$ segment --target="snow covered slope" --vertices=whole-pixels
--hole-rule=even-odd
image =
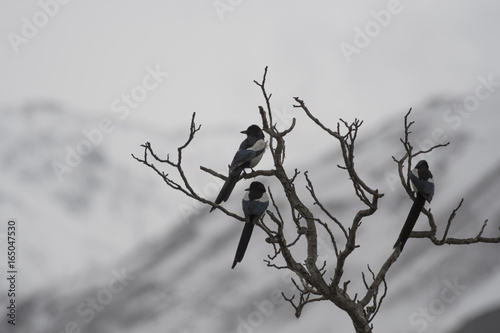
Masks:
[[[316,303],[305,308],[300,319],[294,317],[292,308],[279,297],[281,291],[291,297],[293,290],[288,273],[267,268],[262,261],[271,250],[261,230],[256,230],[242,265],[230,270],[242,225],[217,212],[208,214],[208,208],[195,206],[165,186],[157,175],[131,158],[129,153],[140,154],[138,144],[148,141],[161,153],[175,153],[175,147],[184,142],[189,118],[184,129],[163,133],[154,125],[122,123],[102,140],[73,172],[64,175],[63,183],[58,181],[51,166],[53,160],[64,161],[66,146],[76,147],[83,138],[82,128],[93,129],[103,118],[91,115],[83,116],[53,105],[39,105],[21,110],[4,110],[0,127],[1,179],[0,206],[3,216],[16,217],[20,223],[22,268],[17,332],[169,332],[182,333],[277,332],[352,332],[351,323],[345,314],[328,303]],[[374,323],[376,332],[449,332],[460,327],[466,320],[500,304],[500,296],[496,291],[500,277],[499,244],[435,247],[425,240],[410,239],[398,261],[388,275],[388,295]],[[431,206],[441,234],[448,216],[462,197],[466,199],[449,233],[457,237],[475,236],[486,218],[490,221],[483,235],[497,237],[499,225],[500,156],[497,149],[500,99],[494,94],[471,113],[448,113],[451,106],[464,100],[437,99],[414,108],[411,119],[416,121],[412,135],[415,148],[424,148],[431,142],[451,141],[451,145],[426,156],[436,181],[436,194]],[[358,291],[361,272],[367,272],[366,263],[376,270],[390,253],[411,203],[395,181],[396,169],[391,156],[401,156],[402,118],[406,110],[375,125],[362,126],[356,156],[358,173],[384,194],[379,213],[363,222],[358,241],[360,245],[348,264],[345,279],[352,279],[351,293]],[[305,132],[300,119],[296,131],[291,133],[288,148],[288,166],[308,171],[319,195],[336,216],[347,223],[359,206],[344,172],[335,167],[341,162],[338,146],[323,133]],[[198,165],[218,165],[221,172],[232,155],[233,146],[213,157],[205,151],[210,145],[200,137],[185,154],[194,183],[205,195],[211,179],[198,171]],[[238,184],[226,207],[239,211],[243,184]],[[319,254],[333,260],[332,251],[324,245]],[[299,146],[307,133],[315,141]],[[325,142],[316,150],[306,149],[315,142]],[[416,230],[426,228],[422,217],[417,223]],[[269,167],[270,160],[264,156],[261,167]],[[217,136],[210,139],[210,144],[224,142]],[[301,151],[307,152],[309,159],[299,157]],[[0,330],[4,332],[7,323],[0,322]],[[321,118],[321,110],[312,110]],[[276,183],[268,183],[277,192]]]

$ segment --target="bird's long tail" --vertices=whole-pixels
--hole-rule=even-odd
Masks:
[[[417,193],[417,196],[412,206],[405,223],[402,229],[397,241],[394,246],[395,249],[399,244],[401,251],[402,251],[405,244],[409,237],[411,232],[415,225],[418,218],[423,207],[425,202],[425,198],[419,193]]]
[[[234,269],[235,265],[243,259],[245,253],[251,237],[254,226],[254,224],[252,220],[249,222],[245,223],[245,224],[237,249],[234,261],[231,268]]]
[[[243,169],[239,168],[237,168],[237,169],[229,173],[229,174],[215,201],[213,201],[217,204],[219,204],[224,201],[224,202],[227,201],[235,186]],[[212,212],[217,207],[212,207],[209,212]]]

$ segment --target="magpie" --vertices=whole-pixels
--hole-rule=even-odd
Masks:
[[[234,260],[231,268],[234,269],[235,265],[243,259],[246,250],[255,224],[263,215],[269,205],[269,199],[264,186],[261,182],[256,181],[251,183],[249,188],[245,190],[246,192],[242,201],[243,210],[245,217],[245,225],[243,229]]]
[[[216,204],[227,201],[242,171],[246,168],[253,168],[258,164],[262,157],[266,147],[266,143],[264,139],[264,134],[260,127],[256,125],[252,125],[247,128],[248,129],[240,132],[247,135],[247,137],[240,145],[239,149],[236,153],[231,164],[229,166],[229,174],[215,201]],[[216,207],[212,207],[210,211],[214,211]]]
[[[434,183],[433,176],[429,169],[428,163],[424,160],[420,160],[410,174],[410,178],[413,188],[416,193],[416,198],[414,201],[402,230],[394,247],[400,246],[401,252],[413,228],[426,201],[431,202],[434,194]]]

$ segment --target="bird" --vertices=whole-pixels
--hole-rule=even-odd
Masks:
[[[238,180],[240,175],[244,169],[249,168],[253,169],[260,161],[266,149],[266,144],[264,134],[260,127],[254,124],[250,126],[245,130],[240,132],[247,135],[246,139],[241,143],[230,165],[228,166],[229,170],[229,174],[216,199],[214,202],[217,204],[227,201]],[[210,210],[211,213],[217,207],[213,206]]]
[[[434,183],[433,176],[429,169],[428,163],[424,160],[420,160],[410,174],[410,178],[413,188],[416,193],[416,197],[396,243],[395,242],[394,249],[399,245],[401,252],[413,228],[426,201],[431,202],[434,194]]]
[[[246,192],[242,201],[242,206],[245,218],[245,224],[242,232],[233,263],[231,268],[234,269],[237,263],[242,261],[250,239],[255,224],[263,215],[269,205],[269,199],[265,187],[261,182],[255,181],[250,184],[249,188],[245,190]]]

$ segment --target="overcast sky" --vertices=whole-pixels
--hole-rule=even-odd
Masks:
[[[42,0],[38,1],[3,1],[0,5],[1,54],[0,105],[21,106],[28,101],[43,99],[64,103],[67,107],[85,112],[96,112],[162,123],[166,127],[186,122],[186,117],[175,116],[184,113],[199,112],[202,123],[229,122],[258,122],[257,107],[263,101],[252,80],[261,78],[265,66],[269,65],[268,88],[273,94],[274,107],[284,113],[291,112],[292,97],[300,96],[323,117],[361,118],[374,125],[383,114],[404,111],[435,96],[462,96],[471,93],[477,84],[477,76],[499,75],[500,46],[498,42],[500,3],[492,1],[430,1],[426,0],[356,1],[251,1],[233,0],[201,1],[93,1]]]
[[[3,182],[4,187],[20,180],[15,193],[34,204],[33,211],[14,213],[26,226],[24,251],[33,250],[32,260],[42,264],[33,268],[33,272],[49,272],[44,275],[26,274],[31,280],[50,281],[49,276],[63,275],[80,264],[92,263],[98,252],[126,251],[120,244],[135,244],[165,225],[163,218],[173,219],[180,215],[162,213],[181,201],[165,205],[162,191],[151,203],[159,212],[146,206],[145,212],[162,218],[151,219],[148,225],[133,224],[144,212],[134,208],[146,204],[134,198],[150,188],[137,185],[148,170],[131,159],[130,153],[140,154],[139,144],[151,140],[164,151],[171,152],[180,144],[172,131],[179,131],[185,137],[191,113],[197,112],[197,119],[208,131],[200,134],[184,161],[201,175],[196,184],[203,184],[199,163],[223,171],[242,137],[238,132],[253,123],[261,123],[256,108],[264,103],[260,90],[252,81],[261,79],[265,67],[269,66],[267,89],[273,93],[272,104],[280,126],[287,125],[293,112],[293,97],[299,96],[327,126],[333,126],[339,117],[351,122],[355,117],[365,119],[365,125],[375,130],[390,114],[398,121],[410,107],[424,108],[432,98],[456,98],[460,101],[476,92],[478,81],[491,77],[497,87],[500,83],[500,2],[488,0],[378,0],[308,1],[286,0],[127,1],[121,0],[39,0],[7,1],[0,1],[0,123],[5,108],[19,109],[28,103],[43,101],[63,105],[72,119],[53,129],[55,145],[63,161],[66,147],[84,139],[82,129],[91,129],[91,122],[110,117],[122,135],[116,134],[105,141],[101,151],[111,152],[106,170],[98,173],[106,186],[97,190],[119,202],[135,202],[107,220],[107,207],[93,206],[92,218],[82,215],[90,223],[82,223],[78,218],[66,222],[61,212],[49,208],[44,219],[56,221],[48,228],[30,215],[45,211],[44,202],[25,196],[23,187],[33,180],[23,175]],[[96,174],[102,164],[83,163],[78,171],[64,176],[68,183],[60,183],[54,173],[28,189],[44,184],[48,190],[74,188],[74,192],[87,191],[86,183],[79,183],[78,175]],[[320,140],[304,140],[304,135],[316,134],[302,128],[289,139],[305,141],[296,156],[302,166],[307,160],[301,152],[321,154]],[[44,170],[31,157],[45,154],[43,147],[32,145],[16,154],[26,154],[29,158],[19,160],[32,165],[29,169]],[[38,231],[47,239],[57,241],[38,250]],[[131,214],[135,214],[122,229],[115,226],[122,222],[120,214]],[[96,233],[92,226],[105,224],[109,231]],[[269,155],[259,165],[264,168],[272,167]],[[42,124],[46,113],[29,120]],[[44,254],[51,266],[38,259],[38,251]],[[220,144],[222,139],[229,141],[214,152],[212,147]],[[149,131],[145,123],[153,124],[158,131]],[[5,135],[25,132],[11,128]],[[124,188],[135,195],[121,196]],[[59,244],[70,243],[61,253]],[[155,139],[159,131],[167,138]],[[90,190],[86,195],[101,199]],[[435,126],[450,128],[450,122]],[[236,129],[230,133],[216,130]],[[160,180],[151,174],[151,182]],[[128,134],[140,136],[131,140]]]

